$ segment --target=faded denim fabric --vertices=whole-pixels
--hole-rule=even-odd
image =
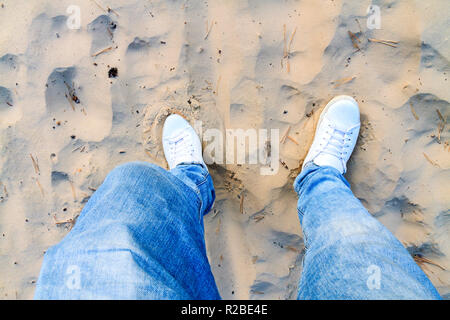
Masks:
[[[75,226],[61,242],[48,250],[45,256],[35,294],[35,299],[220,299],[207,257],[204,238],[203,215],[209,212],[215,198],[213,184],[208,171],[201,165],[181,164],[170,172],[149,163],[135,162],[122,165],[113,170],[85,206]],[[294,186],[299,196],[298,209],[307,247],[298,298],[306,299],[438,299],[439,295],[425,275],[415,263],[406,250],[392,234],[367,212],[359,201],[353,195],[347,182],[337,170],[327,167],[322,168],[309,164],[296,180]]]
[[[212,180],[207,170],[200,165],[180,165],[170,171],[148,163],[134,162],[119,166],[112,171],[87,203],[70,233],[58,244],[52,247],[46,252],[35,294],[35,299],[220,299],[207,257],[204,238],[203,215],[207,213],[213,204],[215,196]]]
[[[309,162],[294,183],[294,188],[299,196],[297,208],[303,231],[306,249],[299,288],[298,299],[440,299],[438,292],[401,243],[365,209],[359,200],[354,196],[346,179],[333,167],[321,167]]]

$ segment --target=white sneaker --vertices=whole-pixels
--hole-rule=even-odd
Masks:
[[[343,175],[346,171],[346,164],[350,157],[356,144],[360,127],[360,115],[357,102],[351,97],[342,95],[336,97],[329,102],[322,112],[318,123],[313,143],[304,161],[302,169],[307,163],[312,162],[319,166],[330,166],[335,168]]]
[[[164,153],[170,169],[174,168],[181,163],[185,163],[194,164],[192,163],[202,164],[206,167],[202,155],[202,148],[200,140],[197,134],[191,125],[182,117],[176,114],[169,115],[164,123],[162,139]]]

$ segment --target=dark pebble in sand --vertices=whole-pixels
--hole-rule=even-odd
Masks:
[[[112,68],[108,71],[108,74],[109,78],[116,78],[118,75],[118,69],[114,67]]]

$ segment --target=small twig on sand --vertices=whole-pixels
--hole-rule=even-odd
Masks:
[[[418,264],[425,263],[432,265],[433,265],[440,268],[441,270],[445,271],[446,269],[442,266],[436,263],[429,259],[422,257],[418,255],[414,255],[414,259]]]
[[[284,144],[287,137],[291,128],[291,126],[289,126],[283,135],[280,141],[283,145]]]
[[[445,123],[446,122],[446,118],[445,120],[442,114],[439,109],[436,109],[436,111],[441,121]]]
[[[283,248],[286,248],[288,250],[299,253],[300,251],[299,249],[289,245],[288,245]]]
[[[38,179],[34,179],[36,180],[36,184],[37,184],[40,190],[43,197],[45,196],[45,193],[43,188]]]
[[[100,51],[92,55],[92,57],[95,57],[101,54],[109,51],[113,49],[112,47],[108,47],[108,48],[103,49]]]
[[[283,59],[287,57],[287,46],[286,39],[287,41],[286,36],[286,26],[284,23],[283,28],[284,45],[283,50]]]
[[[382,42],[394,44],[399,44],[399,42],[397,41],[390,40],[378,39],[370,38],[367,40],[375,42]]]
[[[40,171],[39,166],[37,160],[36,161],[30,152],[30,156],[33,164],[34,169],[36,174],[40,174]]]
[[[4,199],[8,198],[9,196],[5,183],[4,185],[0,180],[0,186],[3,186],[3,195],[4,196],[0,197],[0,203],[4,201]]]
[[[217,235],[220,231],[221,221],[220,217],[219,216],[218,224],[216,230],[215,231]]]
[[[70,179],[69,181],[71,188],[72,193],[74,201],[76,201],[76,193],[74,185],[72,181]]]
[[[297,145],[299,145],[299,143],[292,137],[288,135],[287,138],[293,142]]]
[[[416,120],[419,120],[419,118],[416,112],[415,111],[415,110],[413,106],[412,102],[410,102],[410,108],[413,115]]]
[[[284,67],[283,62],[283,60],[286,60],[286,65],[287,73],[290,73],[290,60],[289,62],[291,48],[295,34],[296,34],[297,26],[294,30],[290,37],[289,44],[287,44],[286,30],[286,26],[284,23],[283,28],[283,44],[284,42],[283,51],[283,57],[281,61],[281,65],[282,69]]]
[[[217,81],[216,88],[213,92],[215,95],[218,95],[220,82],[221,82],[221,76],[219,76]]]
[[[251,293],[256,294],[262,295],[265,293],[263,291],[253,290],[251,290]]]
[[[358,19],[356,17],[355,20],[357,23],[358,24],[360,33],[362,33],[362,31],[360,23]]]
[[[438,122],[438,127],[437,129],[438,133],[437,137],[439,144],[441,141],[441,135],[446,125],[446,117],[445,119],[439,109],[436,109],[436,111],[440,120],[439,124]]]
[[[431,164],[436,167],[440,168],[439,164],[432,160],[427,154],[423,152],[423,154],[426,160]]]
[[[446,123],[444,122],[440,122],[438,125],[437,131],[438,129],[438,134],[437,138],[439,143],[441,142],[441,135],[445,127]]]
[[[356,76],[351,76],[353,77],[349,77],[337,80],[333,83],[335,83],[334,88],[336,88],[340,86],[349,82],[350,82],[356,78]]]
[[[66,93],[65,96],[66,97],[68,101],[71,106],[72,110],[74,111],[76,110],[72,100]]]
[[[288,48],[287,53],[289,57],[289,55],[290,53],[293,40],[296,33],[297,27],[294,30],[294,31],[291,35]]]
[[[214,24],[214,20],[213,19],[210,26],[208,26],[208,21],[206,21],[206,34],[204,38],[205,41],[208,37],[211,31]]]
[[[294,37],[296,33],[297,27],[296,27],[294,31],[291,35],[291,36],[287,52],[287,73],[290,73],[290,60],[291,47]]]
[[[382,40],[370,38],[369,37],[368,41],[371,42],[379,43],[396,48],[398,46],[396,45],[394,44],[398,44],[398,42],[389,40]]]
[[[78,215],[73,218],[71,218],[65,221],[57,221],[56,216],[57,215],[53,215],[53,217],[54,221],[57,226],[62,225],[68,224],[70,225],[69,230],[71,230],[75,224],[78,217]]]
[[[241,194],[240,203],[240,213],[243,214],[244,212],[244,194]]]
[[[255,220],[256,224],[257,223],[266,217],[263,215],[259,215],[252,218]]]
[[[108,10],[107,10],[100,5],[97,1],[93,0],[90,0],[95,3],[97,7],[101,9],[103,11],[108,12]]]

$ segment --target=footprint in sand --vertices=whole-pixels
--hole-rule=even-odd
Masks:
[[[16,104],[16,99],[14,95],[10,89],[0,86],[0,128],[3,128],[13,124],[20,118],[21,113],[20,109]]]
[[[52,148],[54,152],[74,139],[81,139],[85,141],[100,141],[109,134],[112,123],[112,116],[110,82],[106,71],[102,72],[99,67],[93,67],[93,57],[88,56],[89,45],[100,43],[100,33],[108,33],[105,28],[100,28],[104,24],[108,24],[107,28],[112,28],[107,18],[98,18],[89,25],[89,31],[92,35],[92,39],[86,36],[86,30],[71,30],[66,26],[67,16],[59,16],[49,17],[46,13],[42,13],[32,20],[29,30],[29,45],[23,57],[28,65],[33,66],[27,69],[27,77],[33,79],[34,83],[42,83],[45,87],[45,113],[40,121],[41,128],[52,131]],[[55,57],[48,52],[59,52]],[[37,91],[37,86],[29,89]],[[41,92],[34,93],[40,96]],[[23,107],[31,108],[27,105]]]
[[[258,257],[263,261],[255,262],[257,273],[253,283],[250,287],[250,299],[285,299],[296,298],[297,292],[297,285],[301,272],[302,264],[301,262],[304,256],[304,244],[303,240],[299,235],[275,230],[271,230],[270,239],[270,246],[277,251],[277,261],[282,267],[282,273],[272,271],[270,266],[266,265],[274,263],[268,259],[263,259],[266,257]]]
[[[440,72],[449,71],[450,67],[449,68],[450,63],[442,54],[430,45],[426,43],[422,43],[421,48],[421,66],[425,68],[433,68]]]
[[[9,74],[17,72],[20,66],[19,58],[17,55],[11,54],[7,53],[9,54],[6,54],[0,58],[0,71],[3,76],[11,75]],[[8,80],[7,76],[6,78],[5,76],[4,80]]]
[[[53,170],[51,173],[51,185],[54,191],[54,195],[52,199],[54,203],[53,204],[56,211],[61,210],[61,209],[65,212],[73,207],[77,205],[72,202],[76,201],[76,191],[74,184],[71,179],[68,173],[61,171]],[[63,209],[66,208],[66,210]]]
[[[95,80],[86,72],[75,67],[55,68],[47,80],[45,96],[47,110],[50,121],[49,125],[58,133],[58,139],[74,139],[79,138],[86,141],[98,141],[102,139],[109,133],[112,122],[111,99],[109,90],[106,78]],[[98,82],[102,81],[106,83],[100,86],[96,83],[97,91],[90,90],[94,81]]]
[[[128,45],[126,53],[127,73],[129,75],[130,81],[138,86],[146,86],[147,88],[151,88],[157,85],[162,81],[166,81],[174,76],[176,72],[170,72],[170,68],[176,68],[175,64],[170,66],[166,65],[162,65],[157,62],[161,60],[161,56],[165,54],[167,50],[163,34],[150,37],[137,37]],[[167,54],[171,54],[169,51]]]
[[[7,118],[7,113],[13,108],[14,104],[14,100],[12,92],[8,89],[4,87],[0,86],[0,113],[2,117]]]
[[[246,128],[244,127],[262,128],[264,120],[264,111],[263,113],[264,100],[258,93],[258,82],[248,79],[244,79],[236,85],[231,91],[230,112],[230,125],[235,128]]]
[[[19,120],[22,113],[19,101],[17,88],[19,85],[18,74],[20,70],[20,62],[18,56],[11,54],[6,54],[0,58],[0,74],[2,75],[2,79],[0,83],[0,128],[2,128],[13,124]]]
[[[117,28],[117,23],[111,19],[112,18],[106,15],[101,15],[91,22],[87,27],[88,32],[92,34],[92,42],[90,52],[91,55],[94,55],[113,46],[114,44],[114,33]]]
[[[143,123],[143,142],[147,154],[152,156],[153,160],[160,165],[165,165],[164,156],[161,144],[162,130],[165,119],[171,114],[179,114],[189,121],[202,139],[206,130],[211,129],[218,130],[223,133],[223,125],[220,119],[214,117],[203,108],[201,103],[192,96],[188,96],[186,91],[179,89],[174,93],[170,93],[166,95],[162,94],[160,102],[148,105],[145,111]],[[203,140],[204,144],[207,142]]]
[[[450,103],[431,94],[418,94],[411,97],[401,108],[397,110],[397,114],[406,127],[406,133],[404,137],[403,154],[403,163],[405,168],[417,170],[418,175],[423,175],[423,164],[431,165],[437,169],[450,169],[450,162],[446,161],[444,157],[440,157],[440,152],[445,152],[445,145],[450,139],[450,130],[446,122],[450,115]],[[439,161],[432,160],[439,157]],[[417,161],[418,156],[421,161]]]

